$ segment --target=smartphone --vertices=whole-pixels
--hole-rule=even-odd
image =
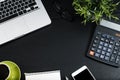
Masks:
[[[88,66],[84,66],[82,67],[71,74],[74,80],[96,80],[92,73],[90,71],[87,67]]]

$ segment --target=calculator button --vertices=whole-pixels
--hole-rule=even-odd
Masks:
[[[105,55],[105,60],[109,61],[110,57],[106,56]]]
[[[105,51],[102,51],[103,56],[105,53]]]
[[[104,41],[108,43],[110,41],[107,39]]]
[[[116,54],[117,54],[117,51],[114,50],[113,53]]]
[[[101,32],[97,32],[98,35],[101,35]]]
[[[105,43],[101,41],[100,40],[100,45],[103,45]]]
[[[117,56],[112,54],[110,61],[115,62],[116,57]]]
[[[118,50],[118,47],[113,48],[116,50]]]
[[[93,47],[97,47],[97,44],[93,44]]]
[[[105,55],[100,55],[100,58],[103,59],[104,59]]]
[[[92,46],[91,50],[94,51],[97,49],[93,47]]]
[[[99,37],[98,36],[94,37],[98,40],[99,40]]]
[[[110,37],[112,38],[110,39],[114,41],[116,39],[114,37]]]
[[[98,48],[101,49],[102,49],[103,46],[99,45]]]
[[[114,46],[112,45],[107,46],[110,48],[111,48]]]
[[[111,41],[110,40],[110,44],[113,44],[115,42]]]
[[[108,48],[108,50],[106,51],[111,52],[112,50]]]
[[[110,53],[106,53],[106,56],[110,56],[112,54]]]
[[[103,50],[106,51],[108,49],[105,47],[103,47]]]
[[[95,53],[95,56],[98,57],[101,55],[99,53]]]
[[[99,40],[104,41],[105,41],[105,38],[102,38]]]
[[[107,47],[108,47],[108,43],[105,43],[104,46]]]
[[[120,46],[120,44],[119,43],[115,43],[116,46]]]
[[[116,63],[119,63],[120,59],[120,56],[117,56],[116,61]]]
[[[109,35],[107,35],[108,40],[111,36]]]
[[[92,56],[94,56],[95,52],[94,51],[90,51],[89,54]]]
[[[118,52],[119,57],[120,56],[120,52]]]
[[[98,48],[97,53],[101,53],[101,50],[99,49]]]
[[[102,34],[102,36],[104,39],[107,35],[108,34]]]
[[[98,40],[94,40],[94,43],[98,43]]]

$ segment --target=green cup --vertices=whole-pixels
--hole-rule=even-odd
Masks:
[[[11,61],[4,61],[0,62],[0,80],[20,80],[21,76],[21,72],[19,67],[18,66],[18,65]]]

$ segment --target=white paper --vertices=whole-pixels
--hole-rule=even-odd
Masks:
[[[30,73],[25,73],[25,80],[61,80],[61,78],[60,71],[58,70],[54,71],[50,71],[44,72]]]

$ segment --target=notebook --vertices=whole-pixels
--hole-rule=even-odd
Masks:
[[[61,80],[60,70],[55,70],[57,71],[50,71],[44,72],[30,73],[25,73],[25,80]]]

